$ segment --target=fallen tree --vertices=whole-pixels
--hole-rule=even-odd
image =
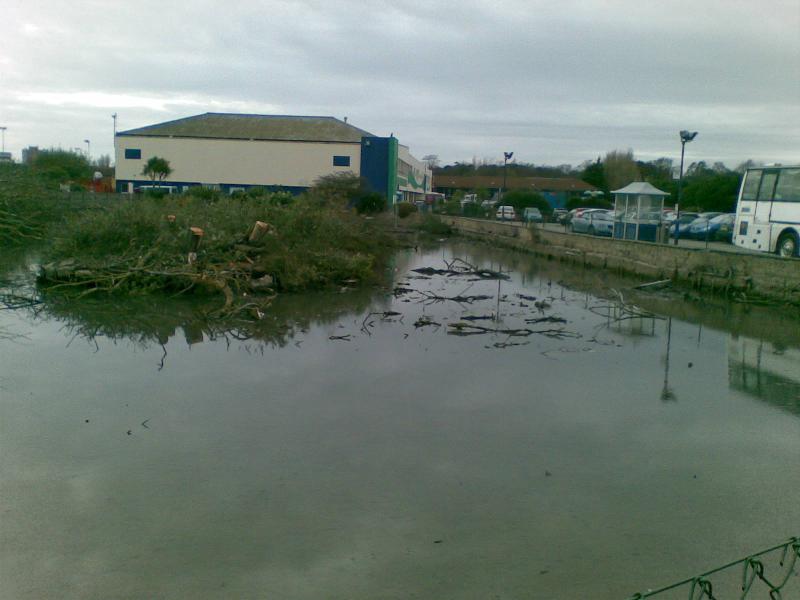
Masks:
[[[48,294],[59,293],[75,297],[105,293],[133,294],[163,292],[178,295],[188,293],[219,293],[224,301],[216,314],[246,311],[258,316],[278,291],[298,291],[372,280],[376,275],[376,268],[390,252],[391,244],[367,221],[338,207],[324,206],[313,198],[300,198],[287,205],[269,202],[269,197],[222,198],[210,201],[200,196],[124,199],[108,210],[85,212],[71,217],[52,234],[53,242],[45,255],[39,278],[40,287]]]

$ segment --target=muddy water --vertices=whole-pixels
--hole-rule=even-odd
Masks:
[[[523,255],[458,245],[399,253],[385,289],[282,298],[261,323],[210,324],[197,318],[198,305],[180,301],[88,302],[0,312],[0,598],[76,598],[620,598],[678,580],[800,533],[800,332],[797,319],[775,311],[742,311],[669,296],[638,295],[600,271],[569,271]],[[510,281],[471,281],[465,276],[420,278],[411,268],[436,267],[455,256],[511,275]],[[490,331],[466,336],[448,335],[449,323],[496,315],[468,322],[488,329],[537,331],[526,336]],[[720,591],[738,582],[739,570],[717,580]],[[469,303],[434,298],[454,295],[491,297]],[[633,315],[619,304],[617,292],[643,310]],[[794,578],[784,598],[800,592],[800,579]],[[567,321],[527,323],[546,316]]]

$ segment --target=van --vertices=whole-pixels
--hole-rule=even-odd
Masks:
[[[496,219],[499,220],[509,220],[507,221],[516,220],[516,215],[513,206],[503,205],[498,207],[496,214]]]
[[[523,220],[527,223],[543,223],[543,216],[539,208],[535,207],[525,207],[523,214]]]

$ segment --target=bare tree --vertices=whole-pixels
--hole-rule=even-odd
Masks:
[[[626,151],[615,150],[607,152],[604,162],[604,171],[606,181],[610,189],[618,189],[623,187],[634,181],[641,180],[641,175],[639,169],[634,159],[633,149],[629,149]]]

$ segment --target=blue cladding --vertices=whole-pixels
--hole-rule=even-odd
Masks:
[[[389,171],[388,166],[389,162],[390,142],[392,138],[370,137],[362,137],[361,146],[361,159],[360,163],[361,177],[367,182],[369,189],[380,193],[385,197],[389,182]]]
[[[125,148],[125,159],[141,159],[141,149]]]
[[[333,158],[333,166],[342,167],[350,167],[350,156],[335,155]]]
[[[243,188],[246,190],[253,188],[261,188],[271,192],[278,191],[285,191],[294,195],[298,195],[308,190],[308,187],[294,186],[284,186],[240,184],[218,184],[220,193],[228,194],[231,188]],[[126,193],[128,190],[128,183],[133,183],[134,189],[143,186],[148,186],[153,185],[152,180],[116,180],[116,193]],[[171,186],[177,187],[179,192],[183,191],[185,187],[194,187],[204,185],[198,182],[191,182],[171,181],[156,182],[156,185]]]

